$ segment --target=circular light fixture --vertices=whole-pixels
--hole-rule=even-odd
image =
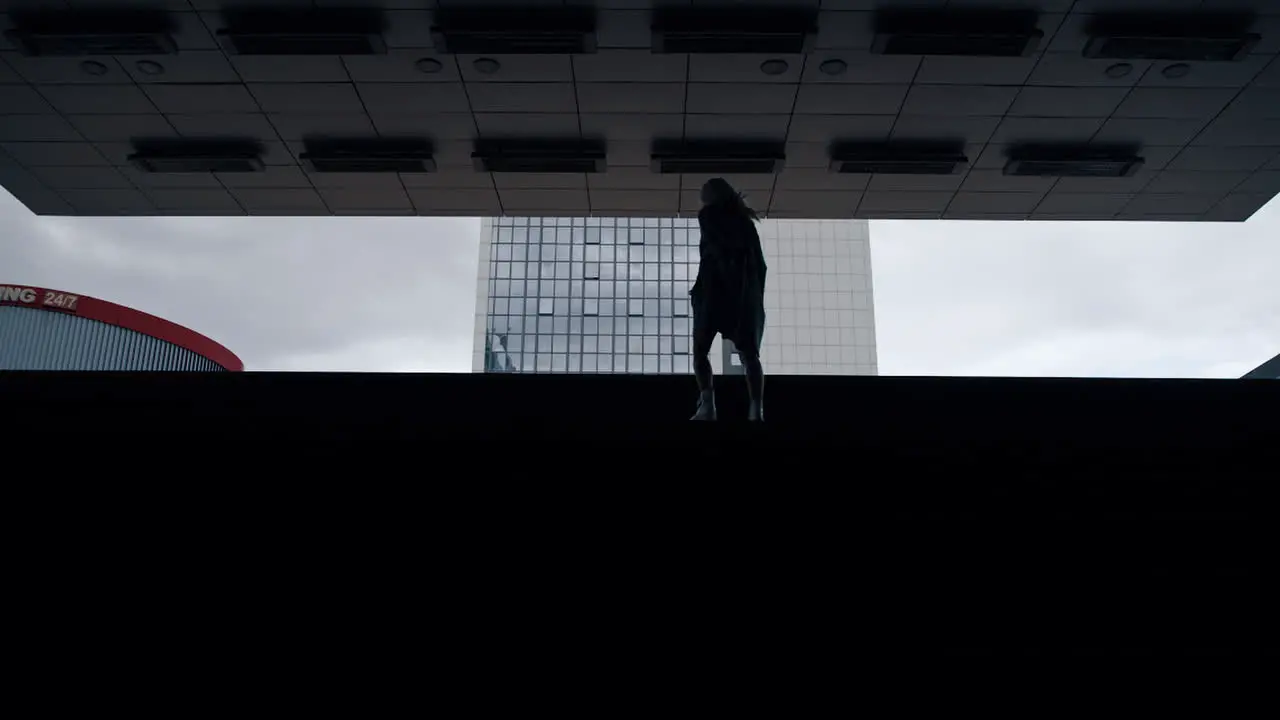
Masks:
[[[416,61],[415,65],[416,69],[425,74],[434,74],[439,72],[444,68],[441,62],[432,58],[423,58]]]
[[[789,69],[789,65],[785,60],[777,59],[771,59],[762,62],[760,69],[764,74],[774,76],[783,74]]]
[[[846,71],[848,66],[845,61],[838,59],[830,59],[822,62],[819,66],[819,71],[826,75],[833,76],[842,74]]]
[[[1191,72],[1191,66],[1186,63],[1176,63],[1167,66],[1161,71],[1163,76],[1168,79],[1178,79],[1186,77]]]
[[[153,76],[164,74],[165,68],[160,63],[147,60],[141,60],[136,63],[136,68],[140,73]]]
[[[473,63],[473,68],[478,72],[482,74],[489,75],[495,74],[501,67],[500,63],[496,60],[491,58],[477,58]]]
[[[108,73],[108,68],[105,64],[95,61],[89,60],[81,62],[80,67],[84,73],[95,76],[102,76]]]
[[[1132,72],[1133,68],[1132,64],[1128,63],[1116,63],[1106,68],[1105,73],[1109,78],[1119,79],[1127,76]]]

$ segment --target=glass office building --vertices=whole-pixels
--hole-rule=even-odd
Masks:
[[[473,367],[476,372],[574,373],[579,372],[689,373],[691,320],[688,293],[697,274],[699,233],[696,218],[550,218],[502,217],[482,221]],[[868,227],[866,220],[764,220],[759,228],[769,271],[765,298],[767,317],[763,356],[766,372],[777,374],[877,374],[877,368]],[[731,345],[717,340],[711,359],[717,373],[742,372]]]

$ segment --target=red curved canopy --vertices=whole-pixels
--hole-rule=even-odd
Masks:
[[[26,285],[0,284],[0,305],[16,306],[74,315],[120,327],[168,342],[207,358],[229,371],[243,371],[243,362],[227,348],[213,340],[190,329],[147,313],[114,303],[75,293]]]

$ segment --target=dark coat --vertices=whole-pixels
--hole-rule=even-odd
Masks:
[[[695,284],[690,292],[695,326],[707,332],[717,332],[730,341],[741,351],[759,354],[765,323],[764,294],[767,269],[755,223],[733,207],[703,206],[698,215],[701,236],[699,245],[701,258]]]

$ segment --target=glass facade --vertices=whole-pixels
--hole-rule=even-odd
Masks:
[[[505,217],[482,221],[473,369],[480,372],[578,373],[583,372],[690,373],[691,318],[688,292],[697,274],[699,233],[696,218],[547,218]],[[792,374],[876,374],[875,342],[866,220],[822,221],[766,220],[759,226],[769,271],[766,298],[767,318],[763,357],[768,372]],[[718,373],[742,371],[730,346],[718,340],[712,351],[712,363]]]

